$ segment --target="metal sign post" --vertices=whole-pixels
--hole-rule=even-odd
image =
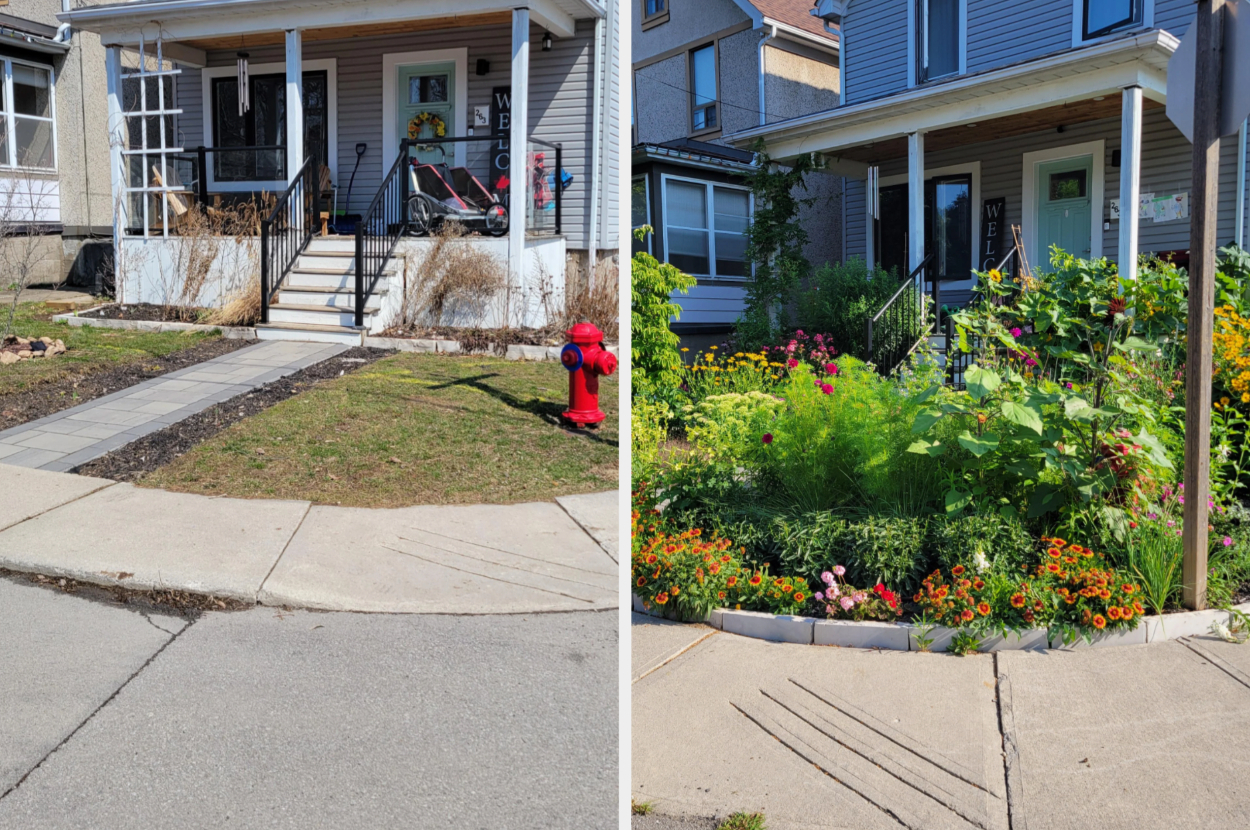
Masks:
[[[1191,206],[1189,302],[1187,332],[1183,555],[1182,570],[1182,601],[1186,607],[1197,610],[1206,606],[1212,380],[1215,252],[1217,240],[1220,110],[1223,83],[1224,13],[1225,0],[1197,0],[1197,15],[1193,26],[1195,37],[1195,57],[1193,115],[1193,173]]]

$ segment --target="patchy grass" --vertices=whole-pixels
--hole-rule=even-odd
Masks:
[[[652,802],[646,801],[638,801],[631,798],[631,815],[649,815],[653,810],[653,806]]]
[[[733,814],[718,825],[717,830],[767,830],[764,815],[760,813],[745,814],[740,812]]]
[[[615,377],[601,381],[600,403],[609,419],[596,431],[568,431],[558,422],[567,402],[567,373],[559,363],[522,363],[484,357],[454,357],[404,353],[324,383],[237,424],[141,480],[139,484],[186,492],[241,497],[307,499],[316,503],[368,507],[395,507],[419,504],[506,503],[551,499],[557,496],[607,490],[618,486],[618,384]]]
[[[27,391],[42,385],[80,378],[121,365],[158,358],[221,335],[213,333],[189,332],[173,332],[161,333],[88,327],[71,327],[67,324],[52,322],[54,312],[42,303],[22,303],[18,306],[13,333],[26,337],[46,336],[63,341],[69,351],[54,358],[22,361],[0,367],[0,397]],[[8,310],[7,306],[1,310],[0,327],[7,318]]]

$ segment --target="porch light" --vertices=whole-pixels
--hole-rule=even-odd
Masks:
[[[239,115],[242,116],[250,110],[250,87],[248,75],[248,63],[249,53],[241,51],[237,53],[238,79],[238,103]]]
[[[553,43],[553,39],[550,32],[545,32],[542,38],[541,43],[542,51],[547,52],[551,51]]]

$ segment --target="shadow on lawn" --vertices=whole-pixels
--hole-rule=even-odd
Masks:
[[[560,416],[566,409],[566,404],[532,398],[524,400],[503,390],[492,386],[484,381],[498,377],[500,373],[489,373],[458,379],[429,387],[432,390],[446,389],[457,386],[467,386],[489,395],[512,409],[535,416],[550,425],[565,429],[571,433],[587,437],[591,441],[615,447],[619,446],[619,442],[602,436],[596,431],[588,429],[575,429],[568,427]]]

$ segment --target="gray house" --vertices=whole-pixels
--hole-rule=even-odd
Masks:
[[[111,246],[112,209],[107,143],[87,137],[102,135],[106,123],[105,84],[101,71],[104,51],[97,36],[60,24],[56,16],[67,6],[60,0],[8,0],[0,10],[0,57],[4,88],[0,106],[0,237],[22,236],[24,241],[6,254],[5,276],[15,277],[13,257],[24,257],[33,268],[30,278],[37,283],[57,283],[69,278],[93,288],[108,269],[108,250]]]
[[[841,27],[844,97],[837,108],[735,132],[728,141],[742,148],[762,138],[776,158],[819,152],[848,179],[845,216],[818,220],[825,229],[842,222],[847,253],[905,273],[931,253],[946,299],[972,289],[971,269],[983,270],[1012,245],[1010,226],[1021,225],[1024,249],[1032,265],[1046,265],[1052,244],[1083,258],[1106,256],[1133,276],[1138,253],[1170,254],[1184,264],[1188,254],[1191,145],[1166,117],[1168,62],[1195,13],[1192,0],[821,0],[812,13]],[[1218,242],[1245,242],[1246,146],[1244,125],[1240,135],[1222,141]]]
[[[630,0],[633,6],[633,82],[632,223],[655,228],[644,245],[659,259],[673,264],[699,281],[687,294],[673,297],[683,311],[671,327],[693,348],[724,337],[740,316],[750,275],[744,233],[755,208],[742,176],[753,169],[754,157],[748,146],[730,147],[725,136],[837,106],[839,99],[839,37],[837,28],[810,14],[810,0]],[[809,183],[809,195],[817,199],[807,217],[811,222],[838,215],[841,207],[841,177],[817,175]],[[806,253],[816,265],[841,258],[841,233],[815,233]]]
[[[587,263],[615,255],[618,247],[619,25],[614,4],[596,0],[533,0],[524,6],[492,0],[327,0],[311,4],[289,0],[133,0],[116,4],[78,5],[58,18],[100,36],[108,56],[94,70],[108,82],[109,124],[92,135],[110,148],[120,300],[131,302],[188,302],[187,262],[195,263],[194,304],[216,305],[259,268],[266,297],[262,337],[359,341],[361,331],[379,331],[393,320],[405,286],[432,243],[406,235],[410,195],[429,181],[410,173],[408,161],[438,166],[460,195],[433,193],[441,203],[467,206],[473,178],[508,210],[508,224],[473,240],[507,263],[508,286],[487,325],[544,325],[546,305],[563,290],[566,274],[585,273]],[[230,232],[214,246],[211,264],[189,236],[203,234],[185,217],[199,203],[210,215],[250,198],[270,221],[260,243]]]

